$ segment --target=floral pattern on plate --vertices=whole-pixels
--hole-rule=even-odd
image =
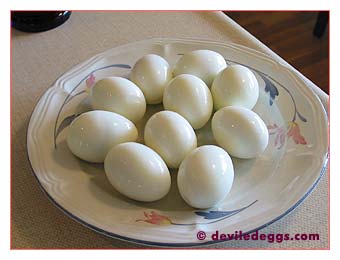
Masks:
[[[279,83],[277,82],[290,96],[294,106],[294,114],[291,122],[288,123],[288,127],[280,126],[274,123],[273,125],[268,125],[269,134],[275,136],[274,145],[277,149],[281,149],[285,143],[287,139],[292,138],[296,144],[307,144],[305,138],[301,135],[299,125],[295,122],[297,117],[303,122],[307,122],[307,120],[298,112],[294,98],[290,91]],[[153,210],[149,212],[144,211],[144,219],[137,219],[136,222],[143,222],[155,225],[185,225],[208,224],[214,223],[228,218],[244,210],[257,202],[256,200],[245,207],[236,210],[226,211],[195,211],[194,213],[198,216],[204,217],[204,219],[212,220],[213,218],[214,221],[202,223],[175,223],[168,217],[160,214]],[[75,97],[82,94],[88,94],[90,89],[94,86],[96,79],[95,72],[101,70],[114,67],[120,68],[131,69],[131,66],[126,64],[114,64],[99,68],[89,74],[84,78],[73,88],[72,93],[85,81],[85,90],[80,91],[72,95],[71,94],[67,96],[63,105],[60,109],[60,112],[65,105]],[[269,105],[272,106],[277,96],[279,95],[279,91],[272,81],[274,79],[262,72],[248,66],[247,67],[258,73],[265,83],[265,92],[269,94]],[[55,142],[56,144],[56,139],[60,132],[70,124],[80,114],[74,114],[63,119],[60,125],[57,127],[58,116],[57,118],[55,128],[56,129]],[[229,65],[231,61],[227,61]]]
[[[258,201],[256,199],[255,201],[246,206],[239,209],[227,211],[218,211],[214,210],[206,211],[195,211],[194,213],[197,215],[202,217],[207,220],[212,220],[214,221],[199,223],[180,223],[174,222],[168,217],[160,214],[155,211],[151,211],[150,213],[144,211],[144,219],[137,219],[136,222],[144,222],[155,225],[171,225],[169,224],[175,225],[186,226],[202,224],[210,224],[215,223],[228,218],[241,212],[250,207]]]
[[[208,41],[180,39],[152,39],[111,49],[76,66],[61,76],[39,101],[32,114],[27,133],[27,147],[29,159],[35,176],[40,186],[56,206],[69,216],[95,231],[112,237],[145,244],[167,246],[185,246],[209,244],[215,241],[197,241],[197,224],[203,226],[206,231],[216,230],[215,225],[209,223],[216,221],[220,232],[228,233],[238,229],[249,233],[261,229],[282,218],[298,206],[314,188],[327,168],[328,150],[327,115],[320,101],[298,74],[262,53],[231,43],[216,43]],[[166,199],[150,204],[140,204],[123,197],[108,184],[101,165],[94,165],[83,162],[72,156],[65,141],[66,133],[65,128],[81,113],[90,108],[90,101],[86,93],[96,80],[114,75],[126,77],[129,72],[130,66],[115,68],[119,63],[132,64],[141,56],[151,52],[165,57],[173,65],[178,59],[178,53],[183,53],[195,49],[207,49],[216,50],[224,56],[251,66],[261,85],[261,102],[255,111],[262,114],[267,125],[275,126],[270,131],[277,132],[280,126],[278,142],[283,139],[285,145],[281,150],[273,145],[277,136],[271,135],[271,144],[265,155],[257,160],[239,164],[239,173],[236,177],[237,186],[218,209],[197,210],[188,208],[178,197],[178,193],[174,188]],[[258,71],[265,72],[273,86],[267,88]],[[254,200],[258,202],[239,213],[237,208],[248,204]],[[208,134],[201,143],[214,142]],[[294,98],[294,102],[280,84],[287,88]],[[281,178],[267,178],[274,175]],[[303,155],[304,160],[300,160],[299,155]],[[234,210],[234,215],[227,213]],[[294,188],[294,193],[289,191]]]

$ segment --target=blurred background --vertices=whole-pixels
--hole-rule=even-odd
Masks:
[[[329,93],[329,32],[328,28],[329,12],[313,11],[269,11],[265,12],[253,11],[244,11],[240,12],[232,11],[225,11],[224,13],[234,20],[302,73],[327,93]],[[30,32],[38,32],[52,29],[66,22],[72,12],[67,11],[54,11],[50,12],[12,12],[12,26],[20,30]]]
[[[254,12],[243,11],[241,12],[223,12],[226,14],[270,48],[312,81],[327,93],[329,93],[329,39],[328,18],[329,12],[308,11],[270,12]]]

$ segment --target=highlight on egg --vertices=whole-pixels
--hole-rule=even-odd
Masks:
[[[144,56],[137,61],[131,71],[130,78],[142,91],[145,97],[147,104],[158,104],[162,102],[164,88],[171,79],[172,75],[169,63],[162,57],[158,55],[153,54],[149,54]]]
[[[258,157],[260,155],[264,152],[268,144],[269,136],[268,130],[266,125],[259,115],[252,111],[246,108],[233,106],[225,107],[217,111],[212,118],[212,129],[213,135],[218,145],[225,149],[230,155],[240,158],[247,159]]]
[[[205,83],[199,78],[193,75],[187,74],[183,74],[176,77],[165,87],[163,99],[163,105],[165,109],[176,112],[183,116],[191,125],[194,129],[198,129],[202,127],[206,124],[210,117],[213,109],[213,102],[211,94],[209,89]]]
[[[195,51],[188,52],[183,55],[175,65],[173,71],[174,77],[183,74],[191,74],[196,76],[202,79],[206,83],[208,87],[210,87],[214,79],[218,73],[227,67],[226,61],[222,55],[214,51],[208,50],[193,50]]]
[[[120,144],[111,149],[105,158],[104,167],[106,175],[109,181],[116,190],[129,198],[139,201],[149,202],[158,200],[164,197],[169,192],[171,184],[171,179],[169,171],[165,163],[159,155],[150,148],[142,144],[131,142]]]
[[[240,65],[230,65],[219,73],[214,80],[212,84],[211,91],[213,97],[214,107],[217,110],[223,107],[228,106],[239,106],[251,109],[254,107],[257,102],[259,95],[259,87],[258,82],[254,74],[251,70],[244,66]]]
[[[145,144],[157,152],[164,160],[169,168],[177,168],[188,153],[197,147],[197,139],[194,130],[186,119],[177,113],[170,111],[162,111],[153,115],[146,123],[144,133],[144,138]]]
[[[71,124],[68,129],[67,138],[66,140],[69,148],[74,155],[85,161],[96,163],[103,163],[108,151],[114,146],[121,143],[135,141],[138,136],[138,132],[134,124],[126,118],[114,112],[96,110],[94,111],[86,112],[77,117]]]
[[[80,115],[69,125],[66,141],[71,153],[83,160],[95,163],[104,163],[104,170],[108,180],[116,191],[131,199],[146,202],[157,201],[168,194],[171,184],[171,177],[168,168],[178,169],[177,184],[179,192],[184,201],[192,207],[202,209],[216,207],[226,199],[231,190],[234,180],[234,168],[231,156],[245,159],[256,158],[266,151],[269,139],[268,129],[260,116],[251,110],[255,105],[259,96],[259,86],[254,73],[243,65],[227,65],[223,56],[211,50],[196,50],[184,54],[175,65],[172,72],[169,64],[163,57],[153,54],[143,56],[134,65],[129,76],[130,80],[120,77],[109,77],[99,80],[90,90],[90,100],[94,110]],[[144,128],[144,144],[136,143],[138,132],[134,122],[145,123],[144,117],[149,117],[153,110],[148,110],[148,116],[145,116],[147,105],[163,103],[164,110],[153,114],[147,121]],[[198,129],[198,136],[208,129],[211,142],[218,145],[203,145],[197,148],[197,138],[194,129]],[[217,110],[212,117],[213,107]]]
[[[195,208],[204,209],[216,206],[225,199],[227,195],[231,190],[234,178],[234,169],[232,161],[230,157],[226,151],[219,147],[214,145],[206,145],[198,147],[194,150],[184,159],[179,168],[177,178],[177,183],[180,194],[184,200],[191,206]]]
[[[91,97],[91,103],[94,110],[104,110],[114,112],[119,114],[125,117],[134,122],[139,121],[144,115],[146,111],[146,102],[144,96],[142,92],[134,83],[127,79],[120,77],[110,77],[99,80],[91,89],[90,95]]]

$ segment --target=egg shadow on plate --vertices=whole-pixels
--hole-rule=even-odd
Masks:
[[[249,175],[256,162],[256,159],[244,159],[233,157],[231,157],[233,163],[235,176],[240,177],[242,177],[246,175]]]
[[[73,155],[68,147],[66,140],[65,139],[58,143],[56,148],[52,151],[52,156],[55,162],[60,166],[66,169],[73,170],[79,170],[79,167],[83,161],[78,158],[74,155]]]
[[[227,197],[228,199],[233,201],[237,203],[249,199],[250,194],[256,189],[256,186],[260,184],[258,180],[259,177],[257,172],[254,170],[257,163],[257,159],[243,159],[232,157],[234,168],[234,180],[232,188],[230,192]]]
[[[79,165],[82,163],[88,163],[84,161],[73,155],[68,146],[67,143],[66,139],[67,133],[69,126],[67,126],[61,130],[58,134],[56,140],[56,146],[54,150],[53,148],[52,155],[52,156],[55,161],[59,165],[67,169],[71,170],[75,170],[79,169]],[[83,113],[87,112],[91,110],[90,101],[88,97],[84,98],[83,97],[79,97],[82,101],[80,102],[76,108],[75,114],[79,115]],[[70,121],[69,124],[71,123]]]
[[[150,118],[152,116],[156,113],[164,110],[163,105],[161,104],[157,104],[155,105],[147,105],[145,114],[142,119],[135,123],[135,125],[138,131],[138,137],[137,142],[144,144],[144,132],[145,126],[147,122]]]
[[[91,193],[99,200],[115,208],[124,208],[139,207],[144,209],[147,208],[155,210],[166,211],[189,211],[193,209],[187,205],[180,195],[177,186],[177,171],[171,170],[171,187],[169,192],[166,196],[159,200],[154,202],[141,202],[134,200],[128,198],[117,191],[110,183],[105,174],[103,167],[101,172],[98,167],[96,174],[88,173],[91,175],[90,180],[88,183],[88,187]],[[87,171],[91,171],[93,170],[89,167],[83,170]],[[121,203],[115,203],[118,199]]]

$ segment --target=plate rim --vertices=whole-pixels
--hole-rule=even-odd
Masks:
[[[189,247],[209,245],[216,244],[233,241],[234,240],[229,239],[225,240],[218,240],[214,241],[212,240],[200,243],[170,243],[156,242],[138,239],[127,237],[104,230],[93,225],[88,223],[80,218],[76,216],[64,208],[58,203],[54,200],[52,196],[44,189],[32,167],[27,150],[27,154],[30,168],[40,188],[52,204],[67,216],[75,221],[91,230],[92,230],[107,237],[117,239],[122,241],[144,245],[162,247],[180,247],[184,248]],[[255,229],[245,232],[244,235],[253,233],[267,227],[285,217],[294,211],[312,192],[316,187],[320,181],[322,177],[326,171],[329,157],[327,151],[326,159],[319,176],[312,186],[304,195],[301,199],[281,215]]]
[[[294,71],[285,64],[279,61],[274,60],[270,55],[240,44],[232,42],[225,43],[217,41],[212,41],[207,39],[191,38],[160,38],[158,37],[126,43],[110,48],[83,61],[75,65],[68,70],[64,72],[57,78],[53,82],[41,95],[35,105],[32,112],[31,112],[26,130],[26,153],[31,171],[37,182],[40,188],[48,199],[52,202],[52,204],[67,216],[84,226],[94,231],[107,237],[142,245],[162,247],[189,247],[209,245],[232,241],[234,240],[222,240],[193,243],[179,243],[157,242],[133,238],[124,236],[110,232],[95,226],[89,223],[77,216],[73,214],[56,202],[43,186],[33,168],[28,149],[28,138],[32,116],[34,115],[37,106],[45,95],[47,91],[56,87],[56,83],[69,73],[77,71],[82,66],[108,53],[113,49],[120,49],[130,45],[139,44],[150,42],[157,43],[170,43],[182,41],[182,42],[193,43],[197,42],[211,44],[217,44],[221,46],[231,46],[253,52],[265,57],[277,65],[284,67],[291,73],[296,76],[296,72]],[[329,141],[327,141],[327,151],[324,156],[320,174],[304,195],[293,205],[283,213],[275,218],[260,226],[244,233],[245,234],[250,234],[260,230],[276,222],[294,211],[312,192],[318,184],[326,171],[328,167],[329,153]],[[304,89],[312,95],[324,114],[326,123],[328,124],[329,118],[326,110],[319,97],[312,89],[308,87],[306,81],[298,77],[304,84]],[[327,137],[329,136],[329,132],[327,131]]]

